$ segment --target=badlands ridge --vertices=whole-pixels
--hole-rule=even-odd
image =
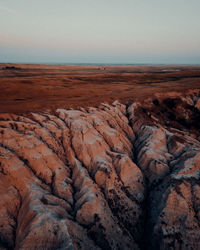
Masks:
[[[110,105],[105,103],[96,107],[73,109],[59,109],[51,112],[16,114],[6,113],[0,114],[0,249],[156,249],[200,249],[200,94],[199,90],[189,90],[184,93],[170,92],[164,95],[158,94],[141,102],[130,102],[127,106],[116,101]]]

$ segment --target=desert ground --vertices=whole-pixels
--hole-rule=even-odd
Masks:
[[[188,66],[62,66],[36,65],[21,65],[1,64],[0,69],[0,81],[1,85],[0,98],[0,244],[0,250],[10,249],[21,250],[46,249],[50,250],[67,249],[118,249],[158,250],[179,249],[200,249],[200,67]]]
[[[163,92],[176,90],[183,91],[193,88],[200,88],[200,66],[83,66],[73,65],[69,66],[41,65],[22,65],[0,64],[0,84],[1,89],[0,94],[0,112],[23,112],[32,111],[51,110],[57,108],[72,108],[84,106],[94,106],[98,105],[102,102],[111,102],[118,100],[123,103],[127,103],[134,100],[142,100],[156,92]]]

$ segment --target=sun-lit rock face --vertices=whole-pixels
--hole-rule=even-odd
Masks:
[[[168,93],[164,96],[157,94],[141,103],[133,103],[126,106],[116,101],[111,105],[103,104],[98,107],[69,110],[59,109],[53,113],[36,113],[20,115],[12,114],[0,114],[0,249],[200,249],[200,105],[200,95],[198,91],[190,91],[185,95],[178,93]]]

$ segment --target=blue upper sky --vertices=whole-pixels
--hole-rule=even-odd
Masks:
[[[32,1],[22,0],[0,0],[0,62],[50,63],[169,63],[200,64],[200,0],[97,0],[36,0]]]

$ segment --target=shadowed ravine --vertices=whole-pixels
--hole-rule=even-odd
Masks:
[[[51,113],[33,113],[21,115],[13,114],[0,114],[0,249],[178,249],[200,249],[200,93],[198,89],[184,93],[174,92],[165,93],[165,96],[158,94],[141,102],[132,102],[125,106],[116,101],[112,105],[102,104],[98,107],[82,108],[75,110],[58,109]]]

